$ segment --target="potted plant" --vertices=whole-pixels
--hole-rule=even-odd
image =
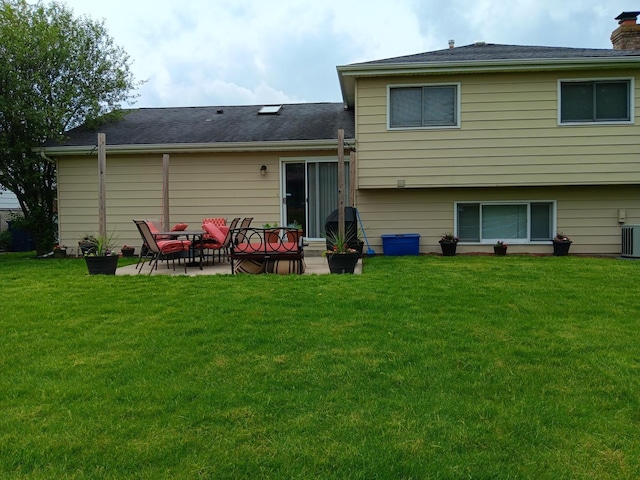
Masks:
[[[290,231],[286,232],[288,242],[298,242],[303,233],[302,225],[295,220],[288,224],[287,228],[298,230],[296,232]]]
[[[332,245],[331,249],[323,251],[323,255],[327,257],[330,273],[340,274],[349,273],[354,273],[355,267],[360,256],[357,250],[350,248],[345,237],[334,231],[327,232],[327,239]]]
[[[498,240],[494,246],[494,254],[498,256],[502,256],[506,255],[508,245],[505,241]]]
[[[566,236],[562,233],[558,232],[553,240],[553,256],[567,256],[569,251],[570,246],[572,242],[570,238]]]
[[[268,243],[278,243],[280,240],[280,231],[277,223],[272,224],[266,223],[262,226],[265,230],[265,238]]]
[[[66,246],[56,244],[53,250],[53,254],[54,258],[66,258],[67,254],[67,251]]]
[[[459,238],[452,233],[446,233],[440,238],[439,242],[441,246],[442,250],[442,256],[454,256],[456,253],[457,243],[459,242]]]
[[[78,243],[78,245],[81,255],[84,256],[96,249],[97,241],[96,236],[89,234],[85,234],[82,239]]]
[[[121,249],[122,256],[125,257],[133,257],[135,253],[135,247],[124,245]]]
[[[88,269],[90,275],[102,274],[107,275],[114,275],[117,268],[119,255],[118,254],[113,247],[114,239],[113,234],[112,235],[94,237],[96,241],[95,246],[96,247],[84,254],[84,256]]]

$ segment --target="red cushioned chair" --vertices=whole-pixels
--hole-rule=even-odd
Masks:
[[[191,241],[187,240],[174,240],[164,239],[158,240],[154,234],[148,221],[144,220],[139,220],[133,219],[144,242],[148,249],[149,254],[152,255],[150,262],[150,267],[149,276],[158,263],[161,257],[173,259],[173,267],[175,272],[175,258],[184,252],[188,252],[191,246]],[[185,261],[185,275],[187,272],[187,266]],[[141,270],[144,263],[140,267],[140,272]]]
[[[226,219],[221,217],[217,217],[215,218],[207,218],[203,219],[202,223],[205,224],[205,223],[209,223],[213,224],[218,227],[227,225],[226,220]]]
[[[212,262],[214,262],[216,250],[218,254],[219,261],[221,261],[223,251],[227,254],[231,238],[231,232],[236,226],[240,219],[239,216],[238,218],[234,218],[229,226],[223,225],[217,225],[213,222],[203,222],[202,229],[207,233],[203,235],[202,242],[197,242],[193,245],[195,249],[210,250],[212,251]]]

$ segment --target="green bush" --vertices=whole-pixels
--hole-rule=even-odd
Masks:
[[[0,232],[0,250],[9,250],[12,241],[12,237],[11,232],[7,231],[9,230],[5,230]]]

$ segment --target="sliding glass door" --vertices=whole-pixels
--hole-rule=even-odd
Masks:
[[[338,166],[337,161],[313,161],[283,162],[283,216],[286,225],[297,222],[303,226],[304,235],[309,238],[323,238],[325,220],[338,206]],[[349,179],[348,162],[345,162],[345,203],[348,204]]]

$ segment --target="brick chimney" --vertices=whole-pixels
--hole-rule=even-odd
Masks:
[[[637,10],[632,12],[623,12],[615,19],[618,20],[619,25],[617,29],[613,31],[610,38],[615,50],[640,50],[640,26],[636,22],[637,17],[640,13]]]

